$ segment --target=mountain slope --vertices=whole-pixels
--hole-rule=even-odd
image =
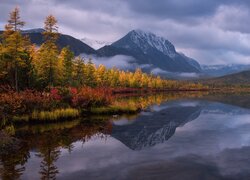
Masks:
[[[199,63],[195,62],[189,58],[183,55],[176,52],[174,45],[167,40],[161,37],[159,37],[154,34],[146,32],[139,30],[133,30],[125,36],[119,40],[110,45],[111,46],[106,46],[98,50],[98,53],[102,56],[106,56],[108,57],[120,54],[131,56],[135,58],[137,64],[141,65],[145,64],[152,65],[152,68],[159,68],[165,71],[174,72],[196,72],[196,73],[200,72]]]
[[[71,36],[63,34],[60,34],[58,40],[57,39],[57,43],[60,49],[61,48],[68,46],[73,51],[76,56],[82,53],[89,54],[96,54],[96,51],[91,47],[87,45],[81,41]],[[39,46],[44,42],[44,38],[43,37],[42,32],[33,31],[29,30],[28,32],[24,32],[22,33],[28,35],[32,43],[33,43]]]
[[[202,69],[203,73],[211,77],[217,77],[224,76],[226,75],[233,74],[244,71],[250,70],[250,65],[236,64],[230,64],[228,65],[202,65]]]
[[[224,76],[217,78],[212,79],[204,81],[204,82],[209,83],[217,84],[230,85],[241,85],[250,86],[250,71],[244,71],[239,73]]]
[[[74,52],[75,56],[77,56],[83,53],[86,54],[97,54],[96,50],[79,40],[69,35],[61,34],[59,34],[59,37],[57,41],[57,44],[60,49],[67,46]],[[26,35],[30,38],[31,42],[32,43],[38,45],[36,46],[40,46],[44,41],[43,35],[42,34],[44,31],[45,30],[41,28],[37,28],[35,29],[24,30],[23,29],[22,34]],[[4,33],[2,32],[4,31],[0,31],[0,34]]]

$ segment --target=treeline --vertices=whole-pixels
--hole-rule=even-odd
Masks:
[[[37,47],[31,43],[28,37],[23,35],[21,30],[26,23],[20,19],[19,9],[15,8],[10,14],[8,22],[5,26],[5,30],[1,36],[0,51],[0,84],[9,85],[17,91],[25,89],[38,89],[42,90],[48,87],[63,86],[83,87],[87,86],[92,87],[118,87],[141,88],[170,88],[175,89],[184,88],[188,89],[193,88],[202,88],[201,84],[179,83],[175,81],[161,79],[159,76],[155,76],[144,73],[139,69],[134,72],[122,71],[115,68],[107,69],[104,65],[100,65],[97,67],[92,63],[91,59],[87,61],[80,57],[75,57],[68,47],[59,50],[56,43],[59,36],[57,22],[56,18],[51,15],[47,16],[44,23],[44,30],[43,34],[44,38],[44,43],[39,47]]]

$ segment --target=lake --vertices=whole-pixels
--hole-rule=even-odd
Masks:
[[[126,180],[136,179],[140,180],[155,179],[169,179],[177,180],[188,179],[192,180],[221,179],[250,179],[250,95],[224,95],[170,99],[151,104],[146,110],[136,115],[87,117],[83,119],[57,124],[42,124],[24,125],[16,127],[15,137],[20,141],[19,146],[8,152],[1,153],[0,162],[0,171],[2,179],[77,179],[110,180],[122,179]]]

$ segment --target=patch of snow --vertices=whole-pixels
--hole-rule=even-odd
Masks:
[[[111,43],[112,42],[107,42],[103,41],[95,40],[87,38],[82,38],[81,41],[93,48],[97,50],[98,49],[105,46],[106,45],[110,45]]]
[[[153,48],[157,49],[158,50],[164,54],[167,55],[172,58],[176,56],[177,53],[176,52],[174,45],[164,38],[162,37],[157,36],[154,34],[150,32],[146,32],[141,30],[134,30],[133,32],[132,30],[132,34],[131,38],[134,43],[142,49],[145,54],[147,53],[148,49]]]

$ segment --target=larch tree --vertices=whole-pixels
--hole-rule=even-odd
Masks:
[[[96,68],[91,59],[89,59],[86,65],[85,76],[85,81],[86,85],[92,87],[96,87],[97,83],[96,82],[96,76],[94,75],[96,75],[95,71],[96,73]]]
[[[104,65],[100,64],[97,69],[96,72],[96,76],[95,74],[96,78],[97,84],[101,87],[105,86],[107,80],[106,75],[106,67]]]
[[[4,33],[3,34],[1,60],[4,65],[7,69],[4,70],[8,72],[8,73],[4,72],[4,73],[11,82],[12,86],[14,87],[16,91],[19,91],[19,70],[21,66],[26,64],[22,61],[27,57],[24,56],[25,52],[25,48],[24,39],[21,33],[21,29],[25,24],[25,22],[21,20],[20,16],[20,12],[18,7],[16,7],[10,14],[8,22],[5,27]]]
[[[66,47],[62,49],[59,56],[59,65],[62,66],[57,69],[59,69],[59,73],[61,76],[62,84],[68,86],[72,84],[72,80],[73,66],[73,61],[74,55],[72,51],[70,51],[69,47]]]
[[[39,63],[37,67],[37,71],[39,78],[42,81],[39,81],[45,85],[43,86],[48,86],[50,87],[56,85],[57,85],[58,81],[57,73],[58,69],[58,48],[56,44],[59,35],[58,32],[57,21],[55,17],[51,15],[47,16],[44,23],[44,27],[45,31],[43,33],[45,40],[45,41],[41,46],[38,52],[38,58],[40,62]]]
[[[73,61],[73,71],[72,75],[73,79],[73,85],[79,87],[79,86],[83,86],[85,82],[85,71],[86,67],[85,69],[84,59],[81,57],[80,56],[76,57]]]

